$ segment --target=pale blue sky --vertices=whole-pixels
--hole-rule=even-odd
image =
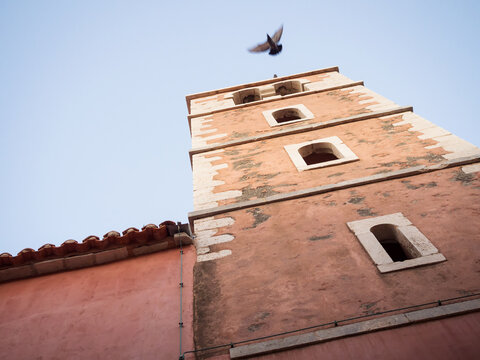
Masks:
[[[60,244],[67,239],[81,241],[88,235],[104,236],[105,232],[169,220],[187,222],[187,212],[192,211],[192,185],[188,151],[190,147],[185,98],[187,94],[270,78],[274,74],[285,75],[338,65],[341,72],[355,81],[364,80],[367,87],[402,105],[413,105],[415,112],[478,146],[480,142],[480,127],[476,112],[479,102],[479,35],[480,1],[222,1],[46,1],[0,0],[0,217],[0,252],[16,253],[26,247],[37,248],[46,243]],[[262,41],[266,32],[273,33],[282,22],[285,26],[282,41],[285,50],[277,57],[247,53],[246,49]]]

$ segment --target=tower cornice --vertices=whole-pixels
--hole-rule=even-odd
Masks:
[[[211,96],[225,92],[235,91],[251,87],[259,86],[277,82],[296,78],[305,76],[309,76],[314,75],[331,72],[339,72],[338,65],[333,67],[325,68],[291,75],[280,77],[268,79],[250,83],[247,83],[229,87],[203,92],[191,94],[186,96],[186,100],[188,109],[188,113],[190,114],[191,110],[190,104],[191,100],[203,97]]]

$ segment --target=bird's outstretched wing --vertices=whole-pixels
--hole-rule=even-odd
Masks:
[[[269,50],[270,46],[268,42],[267,40],[267,42],[260,44],[255,47],[248,49],[251,52],[263,52]]]
[[[272,40],[276,43],[278,43],[280,41],[283,31],[283,24],[275,33],[272,38]]]

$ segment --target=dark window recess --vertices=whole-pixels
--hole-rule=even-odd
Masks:
[[[252,89],[247,89],[236,92],[233,95],[233,100],[236,105],[248,103],[256,101],[262,100],[262,98],[259,89],[255,88],[250,88]]]
[[[387,252],[394,262],[407,260],[408,258],[400,244],[394,239],[386,239],[380,242],[380,243],[386,252]]]
[[[314,152],[309,155],[303,158],[307,165],[310,165],[339,159],[332,153],[320,153]]]
[[[281,123],[296,120],[302,119],[304,116],[300,113],[298,109],[283,109],[281,110],[275,111],[272,115],[277,122],[277,123]]]
[[[285,86],[280,86],[277,90],[276,92],[277,94],[282,96],[287,95],[293,93],[295,93],[291,90],[287,89],[287,87]]]
[[[279,83],[278,83],[274,85],[275,90],[275,94],[283,96],[301,92],[303,91],[303,88],[302,84],[298,81],[287,81]]]
[[[373,227],[370,230],[374,235],[385,250],[394,262],[406,260],[412,258],[404,249],[401,245],[399,238],[399,233],[395,226],[390,224],[381,224]]]
[[[257,97],[253,94],[251,94],[246,96],[242,99],[242,103],[247,103],[259,100],[259,98],[255,98]]]
[[[338,153],[333,145],[329,143],[316,143],[309,145],[305,146],[299,149],[299,152],[302,157],[307,165],[317,164],[319,163],[326,162],[339,159],[339,157],[334,153]]]

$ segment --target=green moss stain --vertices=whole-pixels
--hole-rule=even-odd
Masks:
[[[374,144],[378,142],[376,141],[371,141],[364,139],[360,139],[356,140],[358,141],[358,143]]]
[[[426,160],[428,164],[429,163],[436,163],[440,162],[445,159],[440,155],[430,153],[424,156],[414,157],[410,156],[406,158],[406,161],[395,161],[389,162],[379,163],[380,166],[390,168],[390,167],[399,166],[400,168],[411,167],[421,165],[419,161],[422,160]]]
[[[261,322],[263,323],[255,323],[249,326],[248,329],[250,332],[254,332],[260,329],[265,325],[267,324],[265,323]]]
[[[475,178],[475,174],[468,174],[464,173],[460,168],[458,171],[456,171],[454,175],[451,179],[451,181],[461,182],[463,186],[469,186],[471,183]]]
[[[403,183],[407,188],[411,190],[416,190],[425,187],[425,188],[429,188],[436,187],[437,185],[437,183],[432,181],[433,182],[417,184],[417,185],[412,184],[410,180],[402,180],[401,183]]]
[[[246,212],[252,214],[254,220],[253,224],[249,227],[245,228],[246,229],[251,229],[255,228],[262,223],[266,222],[271,216],[271,215],[263,213],[261,209],[259,208],[256,208],[252,209],[246,210]]]
[[[350,198],[348,201],[348,203],[354,204],[358,204],[362,202],[366,198],[364,197],[357,196]]]
[[[224,154],[228,156],[235,156],[240,154],[240,151],[238,150],[225,150]]]
[[[261,166],[262,162],[255,163],[253,160],[249,159],[244,159],[242,160],[234,161],[233,164],[233,169],[236,170],[247,169]]]
[[[239,180],[241,181],[245,181],[250,179],[254,179],[267,180],[271,179],[280,174],[280,172],[272,174],[260,174],[257,172],[252,172],[242,176]]]
[[[234,138],[241,138],[248,137],[249,135],[249,133],[243,133],[235,132],[235,131],[231,133],[231,137]]]
[[[279,193],[280,192],[274,190],[274,187],[269,185],[265,185],[253,188],[250,185],[242,189],[242,194],[239,200],[244,201],[249,200],[253,198],[263,198],[274,195]]]
[[[313,236],[308,239],[311,241],[326,240],[332,238],[333,236],[333,234],[327,234],[329,235],[319,236]]]
[[[415,190],[420,188],[423,186],[421,185],[415,185],[411,184],[411,181],[407,180],[402,180],[401,183],[403,183],[407,188],[411,190]]]
[[[244,201],[249,200],[255,198],[264,198],[281,193],[275,189],[278,187],[289,187],[298,185],[296,184],[281,184],[276,186],[266,185],[262,185],[257,187],[253,187],[249,185],[241,189],[242,195],[236,199],[240,201]]]
[[[394,127],[391,122],[383,122],[382,129],[386,131],[390,132],[394,130]]]
[[[381,310],[377,305],[378,301],[373,301],[375,302],[368,302],[361,304],[361,308],[362,308],[364,314],[372,314],[377,312]]]
[[[357,209],[357,213],[361,216],[365,217],[368,216],[374,216],[378,214],[374,212],[369,208],[363,208],[361,209]]]
[[[263,321],[271,315],[271,313],[267,312],[263,312],[256,314],[253,320],[255,322],[250,325],[249,325],[247,329],[251,332],[254,332],[260,329],[266,325],[266,322]]]
[[[337,172],[339,173],[336,173],[326,176],[329,177],[327,178],[340,176],[346,173],[342,172]]]

